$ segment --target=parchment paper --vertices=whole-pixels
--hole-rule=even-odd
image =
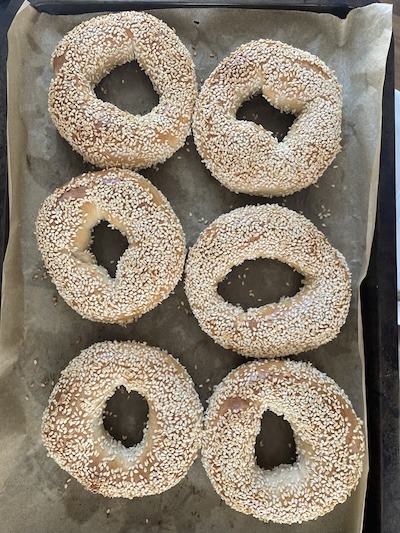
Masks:
[[[341,506],[314,522],[290,526],[263,523],[228,508],[214,492],[198,459],[183,482],[162,495],[133,500],[108,499],[87,492],[47,457],[40,439],[40,423],[52,386],[70,360],[89,344],[106,339],[136,339],[166,349],[185,365],[195,382],[204,405],[212,390],[230,370],[247,360],[214,344],[200,329],[190,310],[180,282],[174,293],[157,308],[126,328],[92,323],[82,319],[62,301],[46,274],[35,242],[34,223],[42,200],[60,185],[89,168],[58,135],[47,112],[47,93],[51,75],[49,56],[63,34],[88,16],[54,17],[37,13],[27,6],[16,16],[9,33],[8,85],[9,89],[8,139],[11,212],[10,237],[4,268],[0,345],[0,401],[2,417],[0,428],[0,512],[2,533],[104,532],[244,532],[353,533],[361,528],[367,476],[367,462],[357,491]],[[326,14],[236,9],[173,9],[154,12],[174,28],[193,54],[200,84],[224,56],[243,42],[260,37],[278,39],[318,55],[335,71],[344,88],[343,150],[316,185],[285,199],[273,200],[305,214],[346,257],[352,271],[353,297],[348,320],[337,339],[318,349],[295,357],[307,360],[336,380],[349,396],[358,415],[365,419],[362,337],[358,288],[367,268],[374,225],[379,163],[382,89],[387,53],[391,35],[391,6],[373,5],[352,11],[345,21]],[[250,203],[262,203],[270,200],[235,194],[224,188],[204,169],[190,137],[185,147],[157,169],[142,171],[167,196],[183,225],[190,246],[204,227],[223,212]],[[257,262],[232,272],[220,292],[231,301],[254,306],[254,298],[269,301],[297,291],[299,279],[283,265]],[[133,112],[148,111],[157,100],[144,76],[129,66],[119,68],[102,82],[98,94]],[[266,440],[258,455],[265,464],[290,460],[290,430],[269,417],[261,435]],[[126,403],[118,420],[130,421]],[[100,249],[112,246],[106,235]],[[251,106],[244,108],[247,117],[255,114]],[[133,420],[129,439],[136,439]]]

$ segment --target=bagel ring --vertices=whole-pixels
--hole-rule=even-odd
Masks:
[[[53,121],[59,132],[84,159],[99,167],[145,168],[165,161],[183,145],[190,130],[192,112],[197,95],[197,88],[193,61],[188,51],[172,29],[154,16],[141,12],[128,11],[94,18],[75,27],[59,43],[52,56],[52,62],[55,74],[50,86],[49,97],[49,111]],[[159,104],[143,116],[130,114],[110,103],[97,99],[93,88],[115,67],[135,59],[147,74],[159,96]]]
[[[170,355],[160,349],[133,342],[102,342],[91,346],[70,362],[52,392],[42,420],[42,438],[50,456],[64,469],[73,476],[87,489],[107,497],[120,497],[131,498],[164,492],[176,484],[182,479],[197,456],[201,441],[203,409],[191,379],[184,367]],[[149,419],[141,443],[127,448],[110,436],[103,426],[103,412],[107,401],[119,386],[124,386],[128,392],[135,390],[145,397],[149,406]]]
[[[325,236],[304,216],[278,205],[244,206],[221,216],[204,230],[190,251],[186,265],[185,288],[189,303],[202,329],[224,348],[231,349],[245,356],[274,358],[311,350],[335,338],[346,319],[349,309],[351,294],[350,273],[344,257],[330,245]],[[246,311],[225,301],[217,292],[218,285],[233,268],[246,260],[253,260],[258,258],[268,258],[278,260],[289,265],[305,277],[303,286],[295,296],[255,308],[250,308]]]
[[[203,85],[197,102],[193,119],[193,134],[198,151],[211,174],[231,191],[261,196],[278,196],[291,194],[316,182],[333,160],[340,149],[342,107],[341,88],[333,72],[318,58],[306,52],[277,41],[259,40],[243,44],[219,64]],[[297,117],[282,143],[269,131],[253,122],[236,119],[236,112],[244,101],[259,93],[274,107],[284,112],[293,114]]]
[[[44,202],[39,212],[36,223],[37,242],[45,264],[59,293],[69,305],[83,317],[93,321],[124,324],[132,321],[153,308],[168,296],[182,276],[186,251],[184,234],[180,223],[167,200],[150,182],[135,172],[128,170],[104,170],[80,175],[56,190]],[[90,252],[91,230],[102,220],[107,220],[112,227],[118,229],[127,239],[129,245],[118,262],[115,277],[111,278],[105,268],[97,264],[95,256]]]
[[[329,512],[339,503],[344,502],[358,483],[362,472],[365,447],[361,423],[354,411],[348,398],[333,380],[305,362],[286,361],[255,361],[247,363],[232,371],[217,388],[211,398],[205,417],[202,450],[202,462],[215,490],[228,505],[240,512],[252,515],[262,521],[270,521],[289,524],[312,520]],[[254,450],[256,438],[260,431],[262,415],[267,409],[282,417],[291,424],[295,439],[297,460],[293,465],[283,464],[270,470],[263,470],[257,465]]]

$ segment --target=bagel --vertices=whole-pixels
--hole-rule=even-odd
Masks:
[[[259,205],[240,208],[219,217],[203,231],[190,251],[186,265],[185,288],[189,303],[202,329],[224,348],[231,349],[245,356],[274,358],[311,350],[334,339],[347,318],[351,297],[351,285],[349,269],[343,256],[331,246],[324,235],[304,216],[278,205]],[[246,311],[225,301],[217,292],[218,285],[233,268],[246,260],[253,260],[259,258],[270,258],[286,263],[304,276],[303,286],[295,296],[255,308],[250,308]]]
[[[124,324],[133,321],[165,299],[173,289],[182,275],[186,251],[184,234],[180,223],[167,200],[148,180],[130,170],[105,170],[80,175],[52,193],[44,202],[39,212],[36,223],[37,243],[47,269],[59,293],[69,305],[83,317],[93,321]],[[129,245],[118,262],[115,279],[111,278],[105,268],[97,264],[95,256],[90,252],[91,230],[102,220],[107,220],[112,227],[118,229],[127,239]]]
[[[216,389],[210,400],[206,414],[202,448],[202,462],[215,490],[228,505],[240,512],[251,515],[264,522],[270,521],[289,524],[313,520],[329,512],[338,504],[344,502],[358,483],[362,471],[365,446],[361,423],[357,417],[348,398],[333,380],[306,363],[287,360],[283,361],[256,361],[245,364],[231,372]],[[265,471],[257,466],[254,449],[257,436],[261,428],[261,417],[266,410],[270,410],[290,423],[295,439],[297,460],[293,465],[285,464]]]
[[[278,196],[291,194],[315,183],[333,160],[340,149],[342,107],[341,88],[333,72],[318,58],[306,52],[277,41],[259,40],[243,44],[219,64],[203,85],[197,102],[193,119],[193,134],[198,151],[211,174],[226,187],[235,192],[261,196]],[[296,118],[282,143],[269,131],[253,122],[236,119],[236,112],[244,101],[259,93],[272,105],[283,112],[295,114]]]
[[[172,29],[154,16],[141,12],[128,11],[94,18],[75,27],[59,43],[52,56],[54,73],[49,92],[49,111],[52,119],[59,132],[84,159],[101,168],[113,167],[139,169],[163,162],[182,146],[190,130],[191,118],[197,93],[194,65],[190,54]],[[147,74],[159,96],[159,104],[144,116],[133,115],[97,98],[93,88],[115,67],[135,59]]]
[[[170,355],[160,349],[133,342],[102,342],[91,346],[70,362],[52,392],[42,420],[42,438],[50,456],[65,470],[89,490],[107,497],[119,497],[130,498],[161,493],[175,485],[184,477],[197,455],[201,442],[203,409],[191,379],[184,368]],[[134,390],[146,398],[149,406],[149,417],[142,441],[135,446],[127,448],[110,436],[103,426],[103,413],[107,401],[119,386],[124,386],[128,392]]]

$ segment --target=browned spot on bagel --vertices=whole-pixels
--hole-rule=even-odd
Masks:
[[[169,146],[173,147],[177,147],[179,144],[179,139],[170,132],[166,133],[160,132],[157,135],[157,140],[162,143],[168,143]]]
[[[223,416],[227,411],[239,412],[247,409],[250,407],[250,403],[248,400],[238,397],[233,397],[226,400],[220,407],[218,412],[219,416]]]
[[[257,329],[258,322],[257,321],[255,318],[251,318],[248,322],[248,325],[251,330]]]
[[[66,52],[68,51],[68,47],[67,47],[62,55],[58,56],[55,56],[52,61],[52,64],[54,72],[57,74],[65,62],[66,60]]]
[[[149,186],[149,182],[144,178],[138,178],[138,182],[140,186],[146,189],[152,196],[154,203],[158,206],[162,205],[164,202],[163,196],[162,195],[155,187]]]
[[[299,62],[298,60],[298,65],[309,70],[311,70],[315,72],[321,76],[325,79],[329,79],[330,77],[327,73],[322,70],[319,66],[313,63],[304,60],[300,60]]]
[[[272,304],[266,306],[260,310],[260,315],[263,317],[270,315],[273,315],[278,309],[278,307]]]
[[[78,187],[69,190],[65,192],[58,198],[58,202],[62,202],[67,200],[80,198],[84,198],[86,194],[86,188],[84,187]]]

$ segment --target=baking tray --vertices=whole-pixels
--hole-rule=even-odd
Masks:
[[[370,467],[364,525],[364,532],[385,533],[398,532],[400,516],[399,416],[399,377],[397,343],[397,325],[395,233],[394,125],[394,51],[393,42],[389,52],[384,90],[382,144],[376,227],[368,273],[361,288],[365,349],[367,408]],[[358,0],[345,2],[311,1],[269,2],[265,0],[243,1],[213,1],[205,0],[201,2],[185,1],[151,0],[144,2],[82,0],[32,0],[31,4],[38,10],[53,14],[74,14],[97,11],[112,11],[128,9],[153,9],[171,7],[237,7],[275,9],[292,9],[331,13],[344,18],[351,9],[366,5],[372,2]],[[6,68],[7,46],[6,32],[13,17],[21,4],[21,0],[12,0],[6,11],[0,10],[0,215],[0,259],[2,263],[8,235],[6,117]]]

